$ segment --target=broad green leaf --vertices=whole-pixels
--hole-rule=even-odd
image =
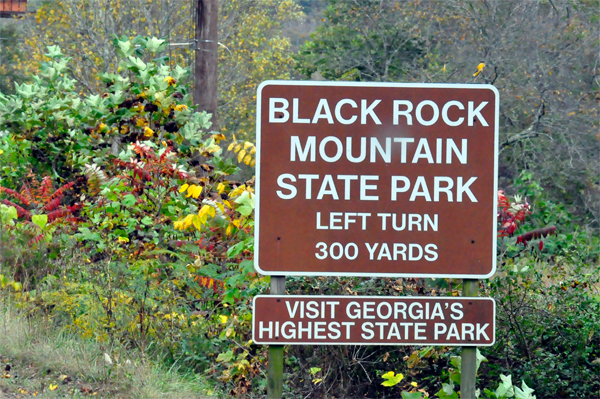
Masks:
[[[131,56],[133,54],[134,48],[134,47],[130,41],[117,41],[117,44],[119,48],[123,53],[123,55],[127,56]]]
[[[451,381],[449,384],[444,383],[443,385],[442,383],[442,389],[445,394],[450,395],[454,392],[454,385]]]
[[[165,41],[157,38],[155,37],[151,37],[153,38],[148,39],[146,43],[146,49],[152,53],[155,53],[159,51],[161,47],[165,47],[162,45],[165,44]]]
[[[32,218],[32,222],[42,229],[47,225],[48,219],[48,215],[44,215],[46,214],[42,215],[33,215]]]
[[[236,210],[245,216],[249,216],[255,208],[255,200],[252,194],[245,190],[234,202],[241,205]]]
[[[310,371],[311,375],[315,375],[317,373],[321,371],[321,368],[317,367],[313,367],[309,369],[311,370]]]
[[[1,205],[2,209],[1,208],[2,216],[2,222],[7,223],[13,225],[12,221],[18,218],[18,213],[15,207],[13,206],[7,206],[3,204]]]
[[[510,398],[514,396],[514,391],[512,382],[512,378],[510,375],[506,376],[501,374],[500,377],[502,382],[499,385],[496,391],[496,396]]]
[[[522,385],[521,388],[515,387],[514,386],[515,392],[515,397],[518,399],[536,399],[536,395],[532,395],[534,391],[532,388],[528,387],[524,381],[522,381]]]
[[[126,194],[122,201],[122,203],[125,205],[130,207],[136,204],[137,202],[137,200],[135,196],[131,194]]]
[[[62,56],[60,46],[56,45],[52,46],[47,46],[48,53],[44,54],[48,57],[51,58],[56,58]]]
[[[154,220],[150,216],[146,216],[142,218],[141,223],[147,226],[154,224]]]
[[[128,57],[128,58],[130,62],[130,66],[134,67],[140,70],[145,70],[147,67],[146,63],[145,63],[139,58],[131,56]]]

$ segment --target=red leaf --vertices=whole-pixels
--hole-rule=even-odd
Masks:
[[[52,211],[59,207],[60,205],[60,198],[56,198],[51,201],[47,203],[44,207],[44,209],[48,211]]]
[[[556,230],[556,226],[550,226],[544,228],[533,230],[523,234],[517,237],[517,244],[520,243],[527,245],[527,242],[533,239],[541,238],[546,236],[555,234]]]
[[[15,191],[4,187],[0,187],[0,192],[4,192],[9,195],[13,197],[23,204],[23,205],[28,206],[30,205],[30,201],[27,198]]]

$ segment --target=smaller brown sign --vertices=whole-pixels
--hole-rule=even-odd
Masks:
[[[495,301],[491,298],[449,297],[384,297],[362,296],[287,296],[259,295],[254,298],[253,315],[253,341],[257,344],[292,344],[333,345],[414,345],[489,346],[495,343]]]

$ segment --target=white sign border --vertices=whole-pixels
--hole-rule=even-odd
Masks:
[[[267,85],[310,86],[365,87],[426,88],[483,89],[493,91],[495,95],[494,150],[494,189],[492,201],[497,205],[498,179],[499,120],[499,92],[495,86],[487,84],[452,84],[430,83],[397,83],[317,81],[272,80],[268,80],[261,83],[257,89],[256,134],[256,166],[255,175],[256,179],[255,214],[254,268],[259,274],[271,276],[337,276],[360,277],[397,277],[430,278],[484,279],[488,279],[495,274],[497,267],[497,211],[496,206],[493,207],[492,224],[493,228],[492,241],[493,252],[492,257],[492,270],[487,274],[482,275],[476,274],[418,273],[383,273],[361,272],[328,272],[266,271],[260,268],[259,261],[260,175],[261,137],[261,107],[262,91]]]
[[[484,297],[444,297],[408,296],[372,296],[328,295],[258,295],[253,298],[252,319],[252,339],[254,344],[261,345],[349,345],[372,346],[406,346],[410,345],[427,346],[471,346],[475,347],[488,346],[493,346],[496,341],[496,302],[494,298]],[[257,298],[301,298],[309,301],[313,298],[323,298],[327,299],[344,298],[375,299],[384,299],[392,300],[405,299],[428,300],[453,300],[468,301],[477,300],[492,301],[493,305],[493,323],[492,327],[493,336],[491,342],[482,344],[456,343],[424,342],[425,341],[400,343],[382,343],[378,342],[372,343],[363,341],[357,342],[290,342],[273,340],[261,341],[257,340],[255,336],[255,318],[256,302]]]

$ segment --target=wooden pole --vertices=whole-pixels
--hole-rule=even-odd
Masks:
[[[283,369],[284,347],[283,345],[270,345],[268,352],[268,370],[267,393],[267,399],[281,399],[283,392]],[[285,286],[285,276],[271,276],[271,295],[285,295],[286,291]]]
[[[218,0],[197,0],[195,38],[196,42],[195,61],[193,102],[198,106],[197,111],[205,111],[212,114],[213,129],[215,128],[217,107],[217,84],[218,48]]]
[[[476,360],[477,346],[462,346],[461,363],[461,377],[460,390],[462,399],[476,399],[475,390],[476,392]],[[463,282],[463,291],[462,293],[464,297],[478,297],[479,282],[478,280],[466,279]]]

